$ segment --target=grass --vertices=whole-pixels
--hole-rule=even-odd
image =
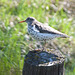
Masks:
[[[24,20],[29,16],[33,16],[34,17],[39,21],[43,23],[47,22],[48,24],[54,28],[59,30],[60,31],[69,35],[70,37],[72,34],[73,38],[72,40],[75,42],[74,38],[74,34],[71,32],[74,32],[74,28],[72,26],[72,21],[69,21],[67,15],[63,10],[63,8],[59,11],[55,12],[50,6],[51,2],[50,0],[45,0],[47,1],[44,0],[39,2],[38,0],[20,0],[16,1],[8,0],[0,0],[0,10],[1,8],[0,13],[0,75],[21,75],[22,70],[24,61],[24,56],[23,55],[25,55],[29,50],[29,45],[31,42],[27,40],[28,39],[24,36],[27,34],[27,28],[26,23],[20,24],[18,24],[19,21]],[[66,73],[64,74],[69,75],[74,75],[75,73],[75,68],[73,67],[69,68],[69,66],[75,65],[73,62],[72,64],[68,65],[66,65]],[[59,41],[64,43],[61,44],[62,47],[62,44],[66,44],[69,47],[70,47],[71,44],[65,43],[68,41],[66,40],[63,42],[63,40],[61,40]],[[56,0],[56,5],[58,5],[59,0]],[[67,48],[70,50],[74,50],[71,48]],[[25,54],[22,55],[22,54],[23,53]],[[48,17],[48,21],[47,19]],[[31,39],[30,37],[29,39]]]

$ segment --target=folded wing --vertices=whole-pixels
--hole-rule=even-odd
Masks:
[[[39,22],[38,22],[34,24],[37,31],[41,32],[39,33],[44,33],[51,34],[62,35],[60,36],[66,38],[69,37],[65,34],[58,31],[47,25],[45,25]]]

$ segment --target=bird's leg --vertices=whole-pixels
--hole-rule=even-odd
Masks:
[[[42,50],[42,51],[45,50],[46,50],[46,40],[43,41],[45,41],[44,46]]]
[[[45,39],[45,44],[44,48],[46,52],[46,45],[47,47],[46,41]]]

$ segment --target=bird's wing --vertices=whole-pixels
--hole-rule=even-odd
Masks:
[[[45,25],[39,22],[38,22],[34,24],[36,29],[41,33],[45,33],[52,34],[63,35],[63,37],[69,37],[67,35],[58,31],[47,25]]]

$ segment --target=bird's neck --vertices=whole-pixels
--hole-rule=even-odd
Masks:
[[[28,24],[28,28],[30,29],[34,26],[31,25],[33,24],[29,22]]]
[[[34,22],[29,22],[26,24],[30,25]]]

